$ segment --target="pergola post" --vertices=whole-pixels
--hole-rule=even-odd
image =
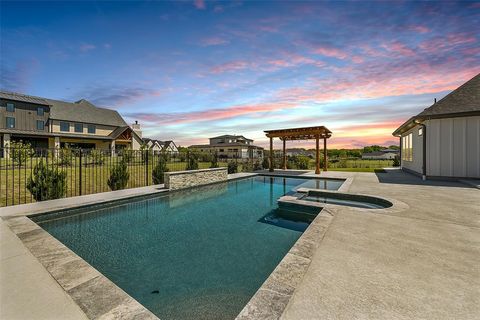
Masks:
[[[286,170],[287,168],[287,164],[286,147],[286,139],[282,139],[283,143],[283,170]]]
[[[272,172],[274,171],[273,164],[273,137],[270,137],[270,150],[269,159],[270,157],[269,166],[269,171]]]
[[[328,166],[327,165],[327,139],[326,137],[322,138],[324,139],[324,166],[323,170],[326,171],[327,171]]]
[[[319,146],[319,137],[317,134],[315,138],[316,140],[316,165],[315,174],[320,174],[320,163]]]

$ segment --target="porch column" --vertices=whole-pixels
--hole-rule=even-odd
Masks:
[[[60,147],[60,137],[56,137],[58,136],[54,137],[54,155],[56,159],[59,155]]]
[[[287,168],[287,164],[286,147],[286,139],[283,139],[283,170],[286,170]]]
[[[319,151],[319,137],[317,134],[316,139],[316,165],[315,174],[320,174],[320,163],[319,156],[320,158]]]
[[[323,170],[326,171],[327,171],[328,166],[327,165],[327,139],[328,138],[324,137],[324,166]]]
[[[112,140],[111,143],[110,147],[111,149],[111,155],[112,157],[115,156],[115,149],[116,145],[115,144],[115,140]]]
[[[273,164],[273,139],[274,138],[270,137],[270,154],[269,156],[270,160],[269,167],[269,171],[272,172],[274,171]]]
[[[10,148],[9,150],[10,145],[10,141],[11,137],[10,134],[4,134],[3,137],[3,146],[2,146],[4,150],[4,157],[5,159],[9,159],[10,157]]]

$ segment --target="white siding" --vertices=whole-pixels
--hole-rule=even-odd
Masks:
[[[465,117],[429,120],[425,122],[427,126],[427,176],[463,177],[480,178],[480,116],[474,117]]]

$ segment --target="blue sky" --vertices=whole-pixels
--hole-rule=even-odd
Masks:
[[[0,87],[5,90],[70,101],[84,98],[100,106],[116,109],[130,122],[140,120],[146,137],[172,139],[183,145],[206,142],[208,137],[228,133],[243,134],[265,145],[263,130],[297,126],[324,125],[333,131],[332,145],[338,147],[355,147],[374,143],[387,145],[398,142],[390,134],[399,124],[432,103],[434,97],[440,98],[480,72],[479,18],[480,2],[265,2],[245,1],[107,2],[101,1],[65,2],[2,2],[0,28]],[[290,146],[308,146],[312,143],[298,142]]]

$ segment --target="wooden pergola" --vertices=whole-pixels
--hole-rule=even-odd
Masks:
[[[327,139],[331,137],[332,132],[323,126],[316,126],[314,127],[308,127],[284,129],[275,130],[271,130],[263,131],[267,134],[265,135],[270,138],[270,166],[269,171],[273,172],[273,138],[280,138],[283,142],[283,169],[286,170],[287,168],[286,145],[286,141],[291,140],[303,140],[316,139],[316,168],[315,173],[318,174],[320,173],[320,165],[319,142],[320,139],[323,139],[324,145],[324,166],[323,170],[327,172]]]

